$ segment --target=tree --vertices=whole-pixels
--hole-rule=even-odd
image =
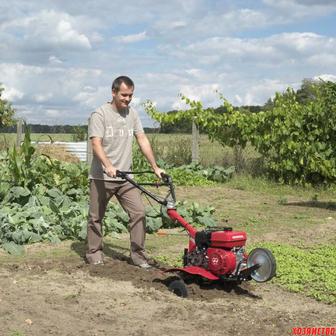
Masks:
[[[11,103],[6,100],[2,98],[2,94],[4,90],[4,89],[0,84],[0,127],[2,127],[11,126],[14,122],[14,118],[15,110],[12,108]]]
[[[336,126],[336,83],[319,81],[315,83],[311,83],[298,93],[289,88],[283,94],[276,94],[273,103],[273,108],[258,115],[253,127],[248,135],[249,140],[264,157],[270,175],[281,181],[298,184],[312,183],[310,184],[335,183],[336,179],[336,140],[335,136]]]
[[[317,99],[318,93],[319,88],[324,85],[324,82],[320,80],[306,79],[305,78],[302,82],[300,89],[297,90],[296,94],[298,102],[305,104],[306,104]]]

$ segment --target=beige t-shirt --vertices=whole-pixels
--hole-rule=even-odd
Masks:
[[[106,103],[93,112],[90,117],[88,134],[89,138],[96,137],[102,138],[102,142],[103,148],[107,156],[110,160],[113,166],[122,171],[130,171],[132,164],[132,147],[134,135],[135,134],[144,132],[140,119],[136,110],[131,107],[122,112],[119,112],[112,107],[111,103]],[[92,179],[115,180],[104,173],[102,164],[98,158],[93,154],[93,158],[89,178]]]

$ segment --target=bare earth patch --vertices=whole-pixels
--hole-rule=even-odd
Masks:
[[[3,265],[0,271],[0,335],[11,335],[18,331],[23,335],[91,335],[222,335],[226,334],[245,335],[290,335],[293,327],[322,326],[330,326],[336,317],[336,307],[323,304],[296,294],[289,293],[270,284],[262,284],[248,283],[232,289],[201,288],[196,285],[191,285],[189,299],[182,299],[169,292],[164,284],[158,280],[163,278],[162,272],[157,269],[146,271],[130,265],[125,260],[116,260],[108,258],[104,266],[88,266],[77,260],[67,260],[49,263],[26,263],[18,265]]]

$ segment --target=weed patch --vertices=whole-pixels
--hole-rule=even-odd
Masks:
[[[277,276],[272,281],[289,290],[295,292],[299,292],[323,302],[332,303],[336,303],[336,246],[326,245],[309,247],[295,246],[284,244],[265,243],[263,247],[269,248],[275,256],[277,264]]]

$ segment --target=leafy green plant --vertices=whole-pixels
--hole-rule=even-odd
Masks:
[[[14,145],[12,149],[8,149],[7,156],[8,154],[8,175],[14,179],[14,184],[17,185],[30,187],[34,183],[31,168],[32,163],[32,159],[35,149],[31,144],[30,133],[29,129],[25,126],[25,135],[24,140],[18,151]]]
[[[273,108],[269,111],[258,114],[256,121],[256,131],[251,135],[250,140],[265,157],[265,163],[270,175],[281,181],[299,184],[310,183],[314,184],[329,183],[336,180],[335,155],[335,146],[333,134],[336,129],[335,109],[336,95],[336,83],[326,82],[316,88],[317,98],[304,104],[298,101],[296,93],[289,88],[283,95],[276,94]]]
[[[215,208],[211,206],[207,206],[203,207],[196,202],[190,203],[186,201],[177,201],[176,207],[178,212],[185,220],[191,224],[196,227],[210,227],[217,226],[217,223],[213,216],[215,212]],[[181,227],[181,224],[177,223],[171,220],[166,213],[166,209],[162,208],[163,228],[168,228]]]
[[[206,131],[210,139],[215,140],[224,145],[243,149],[247,143],[251,143],[263,157],[263,163],[270,177],[284,183],[301,184],[310,183],[314,185],[332,183],[336,181],[336,139],[334,135],[336,128],[336,83],[322,81],[314,84],[313,97],[309,99],[301,99],[293,89],[287,89],[283,94],[277,93],[268,110],[255,113],[242,109],[236,109],[222,96],[223,106],[222,112],[210,108],[204,109],[201,102],[192,100],[184,96],[181,97],[190,108],[187,110],[169,114],[160,113],[151,102],[147,102],[145,107],[148,114],[154,119],[160,122],[171,123],[184,119],[194,120],[199,127]]]
[[[203,186],[216,184],[212,181],[211,181],[205,177],[200,173],[196,173],[192,171],[187,170],[182,167],[177,167],[169,170],[168,172],[172,177],[176,185],[185,186]]]
[[[165,154],[162,158],[170,164],[172,164],[175,166],[179,166],[191,163],[192,159],[191,144],[191,139],[179,139],[174,142],[174,146],[170,145],[167,149]]]
[[[181,166],[178,168],[187,172],[191,172],[199,175],[206,178],[208,180],[217,182],[222,183],[228,181],[232,176],[235,171],[235,167],[233,166],[226,168],[219,166],[210,167],[206,168],[202,167],[199,163],[190,163],[192,164]]]
[[[133,171],[144,171],[151,170],[151,168],[148,162],[145,157],[142,153],[137,145],[134,145],[133,148],[132,167]]]
[[[83,141],[87,140],[87,126],[83,126],[77,125],[79,126],[74,126],[73,131],[74,129],[74,134],[72,136],[73,141]]]
[[[0,127],[13,125],[12,124],[14,123],[14,118],[15,110],[12,108],[11,103],[1,97],[4,90],[4,89],[0,83]]]
[[[174,257],[165,255],[159,255],[155,256],[155,260],[163,264],[169,265],[171,267],[180,267],[184,266],[182,264],[183,256],[182,254]]]

